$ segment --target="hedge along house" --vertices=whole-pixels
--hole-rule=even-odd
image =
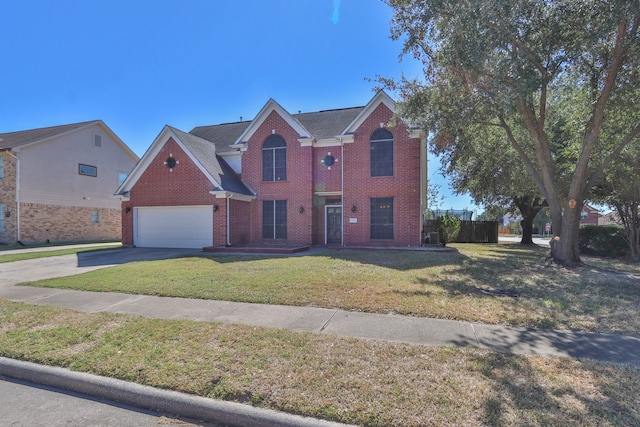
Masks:
[[[116,193],[122,200],[123,244],[144,247],[189,247],[194,248],[263,245],[409,246],[420,246],[424,208],[426,204],[426,140],[422,132],[402,124],[390,125],[394,110],[394,101],[380,90],[366,106],[306,113],[291,114],[273,100],[269,100],[252,121],[197,127],[188,134],[166,125]]]

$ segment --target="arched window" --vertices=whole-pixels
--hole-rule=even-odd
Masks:
[[[284,181],[287,179],[286,172],[286,142],[280,135],[270,135],[264,142],[262,148],[262,173],[263,181]]]
[[[370,173],[372,177],[393,176],[394,172],[394,143],[393,134],[386,129],[380,128],[373,133],[370,142]]]

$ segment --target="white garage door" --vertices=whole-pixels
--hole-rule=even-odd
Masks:
[[[134,244],[139,247],[186,248],[201,248],[213,245],[213,206],[174,206],[172,207],[139,207],[134,210]]]

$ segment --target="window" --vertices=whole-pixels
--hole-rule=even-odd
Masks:
[[[97,210],[93,210],[91,213],[91,222],[94,223],[99,223],[99,211]]]
[[[393,176],[394,172],[394,144],[393,135],[388,130],[380,128],[373,133],[370,142],[370,172],[372,177],[389,176]]]
[[[79,164],[79,174],[88,176],[97,177],[97,168],[96,166],[92,166],[81,164]]]
[[[263,203],[262,228],[262,237],[265,239],[287,239],[287,200],[265,200]]]
[[[4,232],[5,213],[5,205],[2,203],[0,203],[0,232]]]
[[[4,178],[4,156],[0,156],[0,179]]]
[[[94,146],[97,147],[102,147],[102,139],[101,135],[95,134],[94,135]]]
[[[262,153],[262,171],[263,181],[284,181],[287,179],[286,172],[286,142],[280,135],[271,135],[263,142]]]
[[[128,175],[127,173],[119,172],[118,175],[118,187],[122,184],[127,177]]]
[[[394,201],[393,197],[384,197],[380,198],[370,198],[370,235],[371,239],[394,239],[394,234],[393,214],[394,206]]]

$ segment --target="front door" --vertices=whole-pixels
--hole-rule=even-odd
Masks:
[[[326,243],[329,245],[342,245],[342,208],[339,206],[326,206]]]

